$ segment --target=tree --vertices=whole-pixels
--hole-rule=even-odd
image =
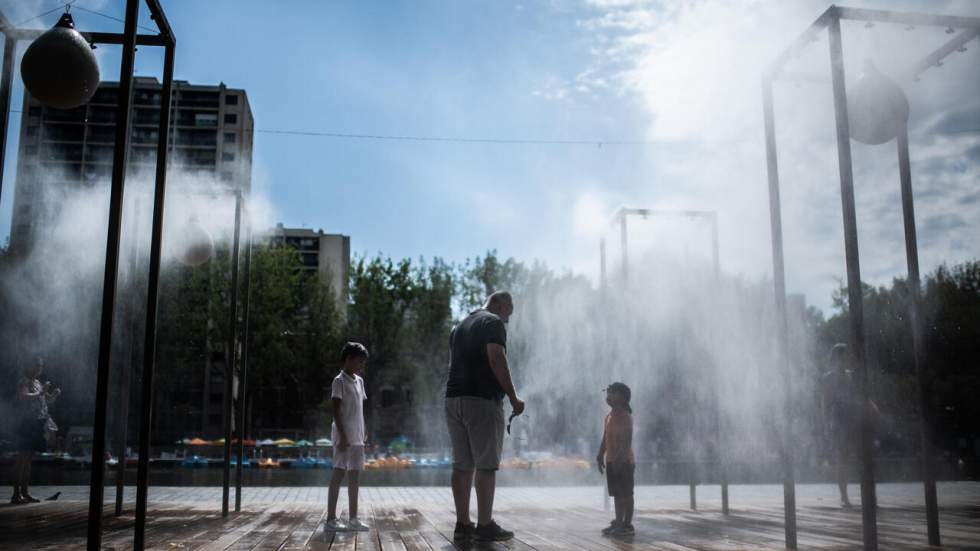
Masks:
[[[351,302],[348,312],[348,333],[352,340],[357,340],[369,349],[371,356],[369,367],[364,376],[368,397],[365,415],[369,433],[378,434],[378,421],[375,411],[380,398],[380,388],[386,377],[391,382],[399,373],[406,374],[406,363],[402,353],[406,315],[413,302],[415,289],[410,259],[404,259],[395,264],[391,259],[378,256],[370,260],[361,257],[351,266],[350,283]]]
[[[925,336],[924,360],[931,384],[929,395],[935,415],[933,432],[944,447],[952,448],[957,435],[980,433],[980,408],[974,399],[980,383],[980,262],[972,261],[952,267],[942,266],[924,278],[920,310]],[[872,397],[894,422],[888,424],[893,439],[901,444],[902,451],[911,452],[917,441],[918,383],[911,346],[911,325],[908,315],[911,293],[906,279],[896,277],[889,286],[874,287],[862,283],[867,364]],[[834,294],[834,305],[837,312],[817,327],[815,337],[820,344],[818,351],[826,352],[833,343],[849,341],[849,315],[846,287],[841,286]],[[817,364],[825,363],[821,357]]]

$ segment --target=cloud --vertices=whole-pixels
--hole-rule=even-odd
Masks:
[[[579,26],[595,35],[594,57],[583,63],[583,75],[608,84],[611,92],[637,98],[649,119],[648,138],[654,141],[683,141],[689,146],[654,152],[660,176],[653,206],[672,205],[687,208],[711,208],[719,211],[723,262],[727,269],[757,276],[767,275],[771,269],[768,206],[760,92],[761,75],[771,60],[829,6],[825,2],[699,1],[649,2],[621,0],[588,0]],[[806,81],[776,83],[776,116],[789,290],[804,293],[819,306],[829,307],[830,293],[844,273],[841,208],[826,32],[787,67],[787,73],[808,75]],[[953,54],[942,67],[927,69],[919,82],[905,85],[913,109],[911,147],[920,247],[920,262],[926,272],[943,261],[955,262],[980,256],[980,244],[955,237],[980,232],[980,209],[976,189],[980,133],[961,131],[980,128],[978,45],[974,40],[965,52]],[[904,249],[895,142],[879,147],[852,145],[863,278],[878,284],[904,274]],[[856,82],[864,59],[872,59],[884,73],[896,75],[950,39],[945,29],[881,24],[868,28],[857,22],[843,22],[845,69],[849,84]],[[899,3],[859,2],[861,7],[980,15],[980,5],[960,2],[939,5],[908,1]]]

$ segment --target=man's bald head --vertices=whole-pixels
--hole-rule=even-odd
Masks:
[[[503,321],[507,323],[514,310],[512,295],[506,291],[498,291],[491,294],[485,302],[484,309],[498,316]]]

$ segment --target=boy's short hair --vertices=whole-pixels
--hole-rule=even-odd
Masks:
[[[349,357],[353,357],[357,358],[362,357],[366,359],[369,358],[369,352],[365,346],[356,342],[346,342],[341,353],[341,362],[345,362]]]

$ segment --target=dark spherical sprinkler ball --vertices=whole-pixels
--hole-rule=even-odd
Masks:
[[[195,267],[202,265],[212,258],[214,254],[214,243],[211,235],[196,219],[192,218],[185,227],[178,232],[173,252],[174,258],[180,263],[186,266]]]
[[[909,119],[910,108],[908,100],[901,86],[880,72],[871,62],[866,61],[863,72],[855,84],[847,89],[848,101],[848,115],[851,138],[859,142],[871,145],[883,144],[897,137],[903,130]]]
[[[75,28],[72,17],[66,12],[54,27],[42,34],[30,44],[23,57],[21,65],[22,78],[29,93],[44,105],[60,109],[71,109],[87,103],[97,90],[100,80],[99,68],[92,47]]]

